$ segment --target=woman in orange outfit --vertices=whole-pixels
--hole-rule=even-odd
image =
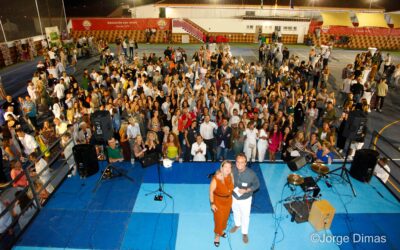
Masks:
[[[215,235],[214,244],[217,248],[220,243],[220,237],[226,238],[224,231],[227,225],[232,205],[232,194],[234,187],[234,183],[232,171],[232,163],[229,161],[222,161],[220,168],[215,174],[211,182],[210,187],[210,200],[211,208],[214,214],[214,221],[215,225],[214,229]]]

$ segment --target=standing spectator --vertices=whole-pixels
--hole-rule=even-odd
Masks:
[[[268,148],[268,135],[269,133],[268,128],[269,124],[266,122],[261,126],[263,127],[259,130],[257,147],[258,153],[258,160],[259,162],[263,162],[265,157],[266,152]]]
[[[206,161],[206,153],[207,147],[202,138],[201,135],[198,134],[196,138],[196,142],[192,144],[191,149],[191,153],[193,156],[193,161],[197,162],[198,161]]]
[[[184,148],[185,146],[184,155],[184,160],[186,161],[190,161],[191,155],[192,146],[196,141],[199,134],[198,128],[197,125],[197,121],[194,120],[191,125],[190,128],[186,129],[184,133]],[[206,155],[206,150],[205,153]]]
[[[54,190],[54,188],[50,181],[52,177],[52,176],[49,165],[48,164],[44,159],[45,158],[40,158],[37,153],[32,153],[29,155],[29,159],[34,165],[33,176],[37,176],[41,186],[45,186],[45,191],[46,189],[47,193],[52,193]]]
[[[361,77],[358,77],[356,83],[355,83],[352,85],[351,85],[350,89],[353,95],[353,100],[354,98],[355,103],[360,103],[362,97],[364,92],[364,87],[361,83]]]
[[[387,53],[385,58],[384,61],[384,68],[383,73],[387,73],[387,71],[389,67],[392,63],[392,58],[390,54],[391,53]]]
[[[216,159],[216,155],[215,144],[214,130],[217,129],[217,125],[213,122],[210,121],[210,116],[206,114],[204,121],[200,126],[200,134],[204,140],[204,141],[207,146],[207,159],[211,159],[213,161],[217,160]]]
[[[181,149],[180,144],[177,137],[174,133],[170,133],[168,136],[167,142],[163,144],[163,152],[164,158],[167,158],[171,160],[179,160],[179,158],[181,154]]]
[[[38,153],[39,149],[39,145],[33,136],[25,133],[21,128],[20,128],[16,130],[16,133],[23,147],[24,153],[27,157],[28,156],[37,151]]]
[[[269,153],[269,160],[274,161],[275,161],[276,157],[276,153],[280,150],[282,142],[282,134],[279,130],[278,124],[274,124],[273,126],[273,130],[271,132],[270,130],[269,139],[269,149],[268,147]]]
[[[29,120],[33,126],[35,130],[38,128],[37,119],[37,112],[36,105],[29,95],[28,94],[25,98],[25,102],[24,102],[22,107],[27,116]]]
[[[55,127],[55,132],[57,136],[60,136],[66,132],[68,128],[68,124],[66,122],[60,121],[62,120],[58,118],[54,118],[53,123],[54,121]],[[85,132],[87,127],[85,127],[85,131],[83,132]]]
[[[122,150],[124,161],[130,161],[131,159],[131,152],[130,148],[129,140],[127,136],[127,129],[128,125],[127,122],[123,122],[121,125],[120,130],[119,128],[120,143]]]
[[[250,121],[248,124],[248,128],[245,130],[245,134],[246,138],[244,142],[244,150],[243,150],[245,154],[247,159],[254,162],[256,157],[257,149],[258,130],[255,127],[254,121]]]
[[[11,170],[10,174],[11,178],[13,181],[13,187],[17,187],[24,188],[28,186],[28,183],[27,178],[22,168],[22,165],[20,161],[18,160],[12,160],[10,166],[11,166]]]
[[[132,61],[133,59],[134,53],[135,41],[133,37],[132,36],[129,40],[129,57]]]
[[[216,135],[217,149],[217,160],[225,160],[227,159],[228,151],[230,148],[230,140],[232,133],[232,128],[228,126],[228,122],[227,118],[224,117],[222,120],[222,125],[218,127]]]
[[[384,99],[386,96],[388,92],[388,86],[386,82],[386,79],[382,78],[384,79],[381,79],[376,88],[376,93],[377,97],[376,104],[376,108],[378,112],[382,112],[382,108],[384,103]]]

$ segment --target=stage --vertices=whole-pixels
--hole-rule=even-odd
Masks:
[[[78,175],[65,180],[18,241],[14,249],[145,249],[192,249],[214,249],[213,240],[213,217],[210,209],[208,196],[210,180],[207,175],[217,170],[219,163],[176,163],[169,169],[161,168],[165,191],[174,197],[171,199],[166,197],[161,201],[154,201],[154,195],[145,195],[158,188],[157,168],[153,166],[143,170],[137,162],[133,167],[130,163],[119,163],[118,167],[135,180],[134,184],[122,176],[102,181],[97,191],[93,192],[101,172],[82,180]],[[286,184],[287,176],[292,173],[285,163],[255,163],[250,165],[260,178],[261,185],[253,200],[249,234],[249,242],[246,246],[242,241],[240,230],[226,239],[221,239],[220,249],[302,249],[400,249],[400,242],[397,238],[400,234],[400,204],[375,176],[368,185],[352,179],[358,197],[353,197],[350,187],[338,176],[332,176],[326,181],[333,186],[329,188],[324,179],[317,182],[321,190],[321,199],[328,200],[336,210],[330,230],[317,231],[307,222],[298,224],[291,221],[291,216],[284,207],[285,200],[292,195],[301,196],[305,193],[298,186],[293,192]],[[295,172],[303,176],[318,176],[307,166]],[[228,228],[233,225],[233,216],[231,215]],[[341,165],[337,164],[329,167],[333,169]],[[105,164],[101,162],[101,168],[105,169]]]

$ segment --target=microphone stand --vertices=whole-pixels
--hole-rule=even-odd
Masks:
[[[165,195],[171,199],[172,199],[172,196],[164,191],[164,190],[161,178],[161,161],[159,160],[157,164],[158,182],[159,186],[158,189],[157,189],[146,194],[144,195],[146,196],[154,194],[156,194],[154,198],[155,201],[162,201],[163,199],[163,195]]]

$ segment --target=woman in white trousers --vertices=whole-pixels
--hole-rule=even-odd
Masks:
[[[255,161],[257,150],[257,146],[258,130],[256,129],[253,121],[250,121],[245,131],[245,134],[246,138],[244,144],[244,152],[246,156],[249,161]]]
[[[268,148],[268,127],[269,127],[268,123],[264,123],[262,129],[259,130],[259,134],[258,137],[259,139],[257,144],[258,156],[258,160],[259,162],[263,162],[265,157],[266,152]]]

